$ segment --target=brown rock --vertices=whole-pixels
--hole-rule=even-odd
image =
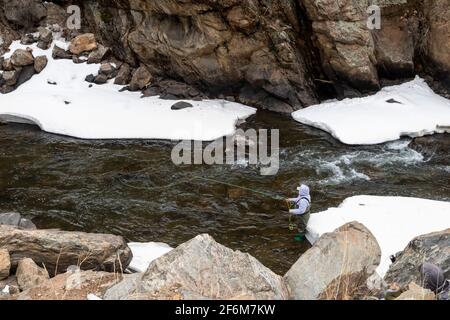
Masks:
[[[132,91],[138,91],[143,89],[151,82],[152,78],[152,76],[148,69],[143,65],[141,65],[133,74],[131,81],[129,85],[129,90]]]
[[[131,69],[129,65],[125,63],[119,68],[118,73],[115,79],[114,84],[119,85],[126,85],[130,82],[131,78]]]
[[[0,251],[0,280],[2,280],[8,278],[10,273],[10,269],[11,265],[10,258],[8,250],[1,248]]]
[[[17,82],[20,72],[20,70],[15,70],[13,71],[7,71],[3,72],[3,78],[7,86],[14,86]]]
[[[16,275],[19,287],[22,291],[38,286],[50,278],[46,269],[40,268],[32,259],[26,258],[19,261],[18,266],[16,271]]]
[[[106,291],[108,289],[121,280],[121,273],[114,273],[87,271],[76,271],[62,274],[44,282],[38,286],[24,291],[18,295],[17,300],[87,300],[88,294],[93,294],[101,298]]]
[[[12,54],[11,59],[11,64],[17,67],[22,67],[34,64],[34,58],[31,51],[21,49],[18,49]]]
[[[131,251],[122,237],[104,234],[94,234],[79,232],[68,232],[56,230],[20,230],[16,228],[8,226],[0,226],[0,247],[8,249],[11,257],[11,263],[14,269],[22,258],[30,258],[39,265],[45,266],[51,276],[57,273],[65,272],[68,266],[80,264],[81,269],[91,269],[113,271],[125,270],[131,260],[132,256]]]
[[[70,52],[63,49],[55,45],[53,48],[52,55],[53,58],[56,59],[72,59],[72,55]]]
[[[7,58],[9,59],[4,59],[3,63],[2,64],[2,69],[5,71],[13,71],[14,69],[14,67],[11,62],[11,59]]]
[[[425,289],[417,285],[417,284],[413,282],[409,284],[409,289],[401,294],[398,298],[394,299],[397,300],[434,300],[436,299],[435,294],[431,291],[427,289]]]
[[[39,73],[47,66],[48,60],[46,56],[39,56],[35,58],[34,67],[35,71],[38,73]]]
[[[74,38],[69,46],[69,51],[73,54],[79,55],[80,54],[84,52],[89,52],[94,50],[97,49],[97,43],[95,37],[95,35],[91,33],[87,33],[78,36]]]
[[[108,48],[100,44],[99,43],[97,49],[91,52],[88,57],[87,62],[89,64],[96,63],[100,63],[105,59],[111,54],[111,52],[110,48]]]

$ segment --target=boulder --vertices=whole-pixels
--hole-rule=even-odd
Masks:
[[[132,282],[125,285],[129,294],[122,299],[247,299],[253,300],[258,299],[285,299],[287,293],[281,277],[275,274],[250,255],[239,251],[234,251],[215,242],[211,236],[203,234],[183,244],[157,259],[151,263],[139,282],[139,276],[137,276],[137,285]]]
[[[125,270],[130,262],[132,257],[131,251],[122,237],[105,234],[95,234],[79,232],[70,232],[55,230],[21,230],[17,228],[4,225],[0,227],[0,247],[8,249],[11,257],[11,263],[14,269],[22,258],[30,258],[40,266],[45,266],[51,276],[65,271],[68,266],[80,264],[81,269],[86,270],[90,269],[112,271],[116,271]]]
[[[73,54],[78,55],[84,52],[90,52],[96,49],[97,49],[97,43],[95,37],[95,35],[91,33],[87,33],[78,36],[74,38],[71,42],[69,46],[69,51]]]
[[[47,11],[42,0],[9,0],[4,2],[4,13],[7,20],[11,22],[20,27],[30,28],[38,24],[42,19],[46,17]]]
[[[404,292],[397,298],[394,300],[435,300],[436,298],[435,294],[431,291],[427,289],[425,289],[417,285],[417,284],[413,282],[409,284],[409,286],[408,290]]]
[[[94,82],[96,78],[93,74],[90,74],[85,77],[85,81],[89,83],[94,83]]]
[[[99,63],[100,63],[106,59],[111,53],[111,49],[100,44],[99,43],[97,49],[93,51],[88,55],[87,62],[88,64]]]
[[[34,58],[31,51],[22,49],[18,49],[12,54],[11,59],[11,63],[16,67],[22,67],[34,64]]]
[[[131,70],[130,66],[126,63],[124,63],[119,69],[117,75],[115,79],[114,84],[119,85],[128,85],[131,79]]]
[[[132,78],[129,85],[129,90],[132,91],[138,91],[143,89],[151,82],[152,78],[152,76],[146,66],[142,65],[137,69],[135,70],[132,76]]]
[[[36,40],[33,34],[26,34],[22,36],[20,42],[23,45],[30,45],[36,42]]]
[[[102,63],[99,70],[99,74],[104,75],[109,79],[113,78],[115,75],[116,70],[114,66],[109,63]]]
[[[48,60],[46,56],[39,56],[35,58],[34,68],[37,73],[39,73],[47,66]]]
[[[2,64],[2,69],[5,71],[12,71],[14,70],[14,66],[12,65],[11,60],[9,57],[8,59],[4,59],[3,63]]]
[[[6,85],[9,86],[14,86],[17,82],[18,78],[20,74],[20,70],[16,70],[12,71],[7,71],[3,72],[3,80],[4,80]]]
[[[0,248],[0,280],[3,280],[9,277],[10,273],[10,269],[11,265],[10,258],[8,250],[4,249],[5,248]]]
[[[29,80],[34,76],[35,73],[34,62],[33,65],[29,65],[22,68],[21,69],[18,76],[15,86],[16,89],[18,87]]]
[[[395,262],[391,265],[384,279],[387,283],[397,283],[402,287],[406,287],[410,282],[421,283],[419,267],[422,263],[426,262],[434,264],[440,267],[443,271],[446,278],[450,278],[450,229],[446,229],[446,230],[419,236],[413,239],[401,253],[397,255]]]
[[[7,225],[19,227],[21,229],[25,229],[34,230],[37,228],[36,227],[31,220],[22,217],[20,213],[12,212],[8,213],[0,213],[0,225]]]
[[[58,275],[42,283],[38,286],[24,291],[17,296],[17,300],[87,300],[88,295],[95,295],[99,297],[102,297],[106,290],[122,279],[121,275],[116,273],[99,272],[91,271],[74,271]]]
[[[367,279],[374,273],[380,262],[381,256],[381,250],[375,238],[367,228],[358,222],[351,222],[342,226],[331,233],[326,233],[315,243],[313,247],[304,253],[284,276],[284,280],[289,290],[290,298],[297,300],[336,299],[346,299],[357,298],[359,294],[365,295]]]
[[[72,55],[70,52],[63,49],[55,45],[53,48],[52,55],[53,59],[72,59]]]
[[[19,287],[22,291],[38,286],[44,282],[49,279],[49,274],[45,269],[41,268],[31,259],[26,258],[19,261],[17,266],[16,275]]]
[[[108,77],[107,76],[103,74],[100,74],[96,76],[93,82],[96,84],[100,85],[103,84],[107,83],[108,79]]]
[[[122,300],[129,299],[135,292],[139,292],[143,290],[141,286],[142,284],[142,277],[143,273],[135,273],[133,274],[124,274],[122,281],[121,281],[110,288],[106,291],[103,297],[104,300]]]

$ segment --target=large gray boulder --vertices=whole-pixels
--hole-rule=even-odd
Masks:
[[[446,278],[450,278],[450,228],[442,231],[419,236],[413,239],[401,253],[397,257],[395,262],[390,267],[384,278],[386,282],[391,283],[397,282],[402,287],[406,287],[412,282],[421,283],[420,278],[419,267],[422,263],[427,262],[432,263],[440,267],[444,272]]]
[[[216,242],[210,235],[202,234],[187,242],[152,262],[146,272],[141,276],[136,276],[136,278],[126,279],[126,283],[119,284],[127,295],[116,294],[122,290],[110,289],[106,296],[111,299],[248,299],[252,300],[259,299],[285,299],[288,295],[281,277],[274,273],[249,254],[238,251],[234,251]]]
[[[32,221],[26,218],[23,218],[20,213],[14,212],[8,212],[6,213],[0,213],[0,225],[7,225],[19,227],[21,229],[25,229],[34,230],[37,228],[36,227]]]
[[[329,299],[341,299],[354,298],[358,291],[366,285],[367,280],[374,272],[380,262],[381,256],[381,250],[375,238],[367,228],[358,222],[352,222],[342,226],[333,232],[325,234],[316,242],[314,246],[303,254],[285,275],[284,279],[289,291],[291,299],[302,300]]]
[[[40,266],[45,266],[51,276],[58,273],[65,272],[67,268],[72,265],[79,265],[81,269],[86,270],[94,269],[115,272],[119,272],[126,269],[132,258],[132,254],[123,237],[105,234],[95,234],[79,232],[70,232],[55,230],[22,230],[10,226],[0,225],[0,247],[8,249],[11,259],[11,264],[14,269],[17,266],[18,262],[24,258],[30,258]]]

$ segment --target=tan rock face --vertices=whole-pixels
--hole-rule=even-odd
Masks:
[[[30,258],[39,265],[45,265],[51,277],[56,273],[65,272],[68,266],[74,265],[78,265],[84,270],[94,269],[97,270],[116,271],[125,270],[131,260],[132,256],[131,251],[122,237],[112,235],[100,234],[93,234],[78,232],[68,232],[56,230],[20,230],[16,228],[8,226],[0,226],[0,247],[8,249],[11,257],[11,265],[15,268],[20,260],[24,258]]]
[[[90,33],[86,33],[78,36],[74,38],[69,46],[69,50],[72,54],[76,54],[76,55],[80,54],[84,52],[89,52],[94,50],[97,49],[97,44],[96,39],[94,34]]]
[[[9,252],[5,249],[1,248],[0,251],[0,281],[9,277],[11,264],[10,259]]]
[[[351,298],[352,293],[357,291],[357,287],[366,283],[367,278],[373,274],[381,259],[381,250],[376,240],[367,228],[357,222],[351,222],[330,233],[325,234],[316,242],[314,246],[301,256],[286,274],[284,278],[289,290],[291,299],[308,300],[322,299]]]
[[[34,287],[38,286],[44,282],[49,279],[48,272],[44,269],[39,267],[32,259],[26,258],[27,259],[20,260],[16,271],[16,275],[19,287],[23,291],[28,289]]]

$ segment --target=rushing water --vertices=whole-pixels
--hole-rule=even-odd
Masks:
[[[175,166],[170,159],[173,142],[151,141],[86,141],[58,136],[39,131],[36,127],[13,124],[0,127],[0,211],[17,211],[32,219],[41,228],[58,228],[91,232],[103,232],[123,235],[128,241],[160,241],[175,246],[201,233],[209,233],[222,244],[251,254],[278,273],[283,274],[309,245],[293,242],[293,232],[288,230],[288,216],[283,202],[263,194],[196,178],[201,176],[275,195],[294,196],[299,181],[311,185],[314,212],[338,205],[347,197],[361,194],[411,196],[450,201],[450,165],[434,166],[424,161],[421,155],[407,147],[408,139],[382,145],[353,147],[342,145],[325,133],[299,124],[289,118],[270,113],[261,112],[245,124],[246,128],[280,128],[280,170],[276,176],[260,176],[258,167],[241,165],[191,165]]]

